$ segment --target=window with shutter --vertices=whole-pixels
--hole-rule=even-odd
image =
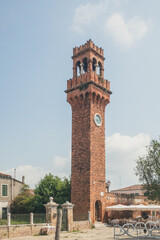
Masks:
[[[2,196],[8,196],[8,186],[6,185],[2,185]]]

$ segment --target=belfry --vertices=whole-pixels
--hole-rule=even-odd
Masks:
[[[67,100],[71,106],[72,110],[72,154],[71,177],[71,201],[74,205],[74,220],[81,220],[86,219],[90,210],[92,222],[99,221],[104,221],[106,202],[106,193],[105,162],[105,107],[110,101],[110,82],[104,79],[104,59],[103,49],[98,47],[90,40],[80,47],[75,47],[73,50],[73,78],[67,81]]]

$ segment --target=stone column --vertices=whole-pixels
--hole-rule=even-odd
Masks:
[[[62,219],[63,217],[64,230],[69,231],[73,231],[73,210],[74,204],[70,203],[67,201],[65,201],[67,202],[61,205],[62,207],[63,216]]]
[[[33,213],[30,213],[30,224],[33,225]]]
[[[52,226],[56,226],[57,218],[57,211],[58,203],[57,205],[54,201],[53,203],[53,197],[50,197],[49,201],[50,200],[47,204],[44,204],[44,205],[46,209],[46,219],[47,223],[51,223]]]
[[[85,64],[81,63],[80,64],[80,73],[82,76],[83,72],[83,65]]]
[[[98,68],[98,64],[93,65],[95,66],[95,72],[97,75]]]
[[[92,212],[88,211],[88,221],[91,222],[91,213]]]
[[[7,225],[10,226],[11,224],[11,214],[9,212],[7,215]]]

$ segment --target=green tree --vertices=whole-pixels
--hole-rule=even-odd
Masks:
[[[44,206],[42,205],[48,202],[50,197],[53,197],[54,201],[59,204],[63,204],[66,201],[70,201],[71,199],[71,186],[70,179],[64,178],[64,180],[56,176],[51,175],[53,174],[48,174],[42,179],[40,181],[37,185],[34,192],[35,192],[35,206],[38,212],[44,212],[45,210]]]
[[[143,188],[145,191],[145,195],[151,200],[160,200],[160,137],[159,140],[152,140],[150,144],[147,148],[147,153],[145,156],[141,157],[138,159],[135,171],[137,176],[139,177],[139,179],[143,184]]]
[[[16,214],[20,214],[29,213],[33,212],[35,208],[34,203],[34,198],[33,194],[30,193],[29,189],[25,186],[21,193],[17,196],[11,204],[11,213]]]
[[[44,178],[40,180],[36,187],[34,191],[34,195],[30,193],[27,184],[24,188],[21,194],[18,195],[14,200],[11,205],[11,212],[14,213],[29,213],[31,212],[36,213],[40,213],[45,212],[45,209],[44,204],[48,202],[50,197],[53,197],[55,202],[59,204],[63,204],[64,202],[72,200],[71,199],[71,184],[70,179],[65,178],[63,179],[60,178],[51,174],[47,174]]]

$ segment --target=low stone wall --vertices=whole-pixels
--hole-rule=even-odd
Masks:
[[[42,227],[48,225],[46,224],[36,224],[32,225],[28,224],[29,225],[25,224],[26,225],[21,224],[23,225],[18,225],[4,226],[0,226],[0,239],[16,237],[28,236],[32,236],[40,234],[41,230]]]
[[[87,221],[74,221],[73,224],[73,230],[79,230],[90,229],[91,227],[91,222]]]

